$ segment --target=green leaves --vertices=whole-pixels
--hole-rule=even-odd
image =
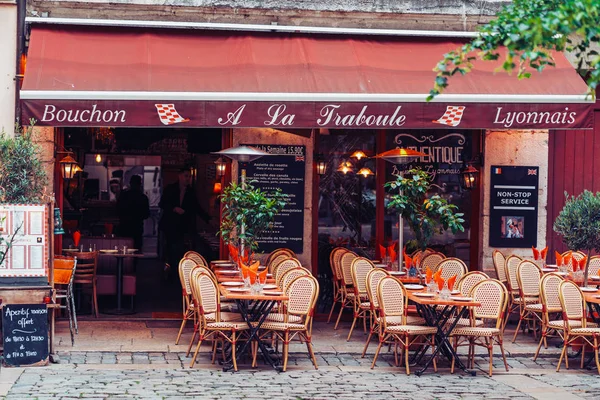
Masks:
[[[268,194],[255,187],[249,182],[244,190],[240,184],[232,183],[224,190],[221,199],[223,206],[221,225],[219,233],[226,243],[233,243],[239,240],[243,242],[246,247],[250,247],[254,252],[258,247],[257,238],[261,236],[265,231],[272,228],[276,215],[283,210],[287,202],[287,195],[283,194],[280,189]]]
[[[533,71],[542,72],[546,67],[555,65],[552,55],[553,51],[572,51],[578,61],[578,68],[582,74],[586,76],[590,96],[595,96],[595,89],[600,81],[600,73],[583,73],[590,71],[597,72],[600,68],[600,59],[590,46],[600,40],[600,2],[596,0],[514,0],[511,4],[507,5],[497,14],[496,18],[479,29],[480,35],[460,48],[445,55],[434,69],[437,73],[434,84],[426,101],[430,101],[447,88],[451,77],[457,74],[463,75],[471,71],[473,67],[472,61],[477,58],[484,60],[500,60],[500,49],[504,55],[504,59],[500,62],[501,69],[508,73],[517,70],[518,79],[530,78]]]
[[[39,147],[33,142],[32,138],[33,124],[28,128],[20,129],[13,139],[13,137],[8,137],[4,132],[0,132],[0,203],[12,203],[17,204],[40,203],[44,201],[43,196],[45,186],[47,183],[47,177],[41,159],[41,153]]]
[[[428,173],[417,168],[406,172],[407,177],[398,176],[397,180],[385,183],[385,187],[394,190],[399,189],[401,193],[392,194],[390,200],[387,204],[387,208],[401,214],[416,237],[417,246],[422,249],[426,248],[434,234],[450,229],[454,233],[464,231],[462,213],[457,213],[458,207],[448,202],[437,194],[427,198],[427,192],[431,189],[432,179]]]

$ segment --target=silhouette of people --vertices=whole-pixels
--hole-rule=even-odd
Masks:
[[[132,237],[134,241],[134,248],[141,250],[143,243],[143,221],[150,216],[149,203],[148,197],[143,193],[142,184],[142,178],[138,175],[133,175],[130,179],[130,187],[120,193],[117,202],[117,208],[120,222],[119,227],[119,235],[126,237]]]
[[[171,268],[177,268],[180,260],[188,247],[194,248],[196,232],[196,215],[200,216],[204,221],[208,223],[210,219],[209,214],[203,210],[198,202],[191,184],[191,172],[189,168],[182,168],[179,173],[178,177],[178,181],[165,187],[159,205],[163,213],[159,224],[159,228],[164,234],[167,262]]]

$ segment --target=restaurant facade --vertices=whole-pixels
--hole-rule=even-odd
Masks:
[[[45,10],[44,2],[28,3],[27,34],[27,67],[20,93],[21,121],[36,120],[36,131],[54,146],[51,155],[55,162],[53,189],[65,221],[96,235],[105,235],[104,227],[113,222],[109,209],[131,174],[141,174],[150,199],[151,217],[145,224],[145,254],[161,257],[158,227],[160,192],[182,166],[192,166],[199,202],[214,217],[211,223],[199,224],[213,258],[226,256],[224,247],[214,240],[219,214],[218,193],[239,174],[237,163],[228,163],[221,177],[212,152],[238,145],[252,145],[272,154],[250,165],[247,174],[266,190],[279,187],[293,198],[271,235],[260,243],[266,253],[277,247],[292,248],[315,275],[327,276],[329,249],[342,243],[375,258],[378,244],[388,245],[399,238],[397,216],[385,209],[389,196],[383,185],[409,166],[420,166],[434,177],[434,191],[465,212],[466,233],[435,235],[432,246],[466,261],[472,270],[492,271],[491,255],[494,248],[510,248],[513,253],[529,255],[531,246],[544,247],[551,227],[547,219],[552,133],[590,134],[594,127],[594,104],[586,95],[587,87],[564,55],[556,54],[556,67],[525,81],[498,72],[492,63],[477,63],[471,74],[451,79],[449,90],[431,102],[425,102],[435,76],[432,69],[442,56],[471,38],[475,15],[488,19],[495,10],[471,10],[460,28],[449,9],[429,16],[418,2],[409,2],[409,10],[397,10],[390,0],[371,14],[350,1],[345,9],[316,10],[325,5],[283,4],[281,9],[265,12],[249,1],[243,18],[237,21],[225,7],[199,8],[194,21],[188,8],[178,9],[184,17],[161,22],[158,9],[148,6],[154,20],[139,20],[140,5],[121,5],[118,10],[99,9],[99,19],[80,18],[86,7],[65,2],[46,18],[37,17]],[[408,166],[393,165],[372,156],[397,147],[411,148],[426,154]],[[58,150],[72,150],[83,173],[67,183],[60,177]],[[461,170],[469,164],[478,170],[478,184],[471,191],[460,186]],[[421,24],[407,22],[413,15],[420,15]],[[519,229],[519,236],[509,233],[508,226]],[[407,226],[403,226],[405,241],[411,237]],[[352,156],[360,149],[367,158]],[[374,174],[356,174],[366,168]]]

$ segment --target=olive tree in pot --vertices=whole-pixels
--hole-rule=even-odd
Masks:
[[[232,183],[225,189],[220,197],[223,205],[222,218],[219,233],[226,244],[231,244],[241,249],[249,249],[254,252],[258,249],[257,239],[262,236],[265,232],[273,227],[275,216],[282,211],[287,202],[287,195],[283,194],[280,189],[267,193],[251,184],[256,181],[245,182],[245,188],[240,184]]]
[[[586,190],[576,197],[570,196],[565,191],[565,204],[554,223],[554,231],[561,235],[564,243],[570,249],[578,251],[585,251],[587,254],[587,260],[584,272],[584,286],[587,286],[588,278],[588,271],[590,260],[590,252],[593,250],[600,253],[600,191],[595,194]]]
[[[434,235],[450,229],[453,233],[464,232],[463,220],[464,213],[457,213],[458,207],[438,195],[426,196],[432,185],[432,177],[425,171],[419,168],[414,168],[407,171],[404,176],[399,175],[395,181],[387,182],[384,187],[394,190],[388,203],[387,208],[395,211],[400,214],[416,237],[414,243],[418,249],[425,250]],[[399,189],[401,193],[396,193]]]

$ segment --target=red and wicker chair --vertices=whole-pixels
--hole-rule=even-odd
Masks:
[[[547,337],[552,334],[558,336],[562,339],[564,335],[563,332],[564,328],[562,319],[561,321],[551,317],[557,313],[562,316],[562,308],[559,297],[559,287],[563,280],[562,276],[555,273],[545,274],[541,279],[540,284],[540,299],[542,319],[541,337],[533,360],[537,360],[542,344],[547,350]],[[527,307],[538,306],[537,305],[528,305]]]
[[[506,257],[503,253],[498,250],[494,250],[492,256],[494,268],[497,276],[497,279],[501,281],[508,288],[507,282],[506,267]]]
[[[315,369],[318,369],[317,363],[312,346],[311,338],[312,322],[317,298],[319,291],[319,285],[317,280],[311,275],[298,276],[289,285],[287,294],[289,298],[286,309],[286,316],[283,322],[275,322],[267,321],[262,324],[260,337],[261,339],[274,334],[277,338],[283,342],[283,363],[282,370],[286,372],[288,360],[289,344],[294,338],[298,337],[302,342],[306,343],[308,352]],[[257,351],[254,351],[252,366],[256,366],[256,359]],[[300,322],[290,322],[291,317],[300,318]]]
[[[446,258],[444,254],[438,252],[434,252],[426,255],[422,258],[419,264],[420,270],[424,271],[428,268],[430,268],[432,272],[436,272],[440,263]]]
[[[281,255],[286,255],[288,259],[289,258],[296,258],[296,254],[291,250],[286,248],[280,248],[273,251],[268,255],[266,260],[265,261],[265,265],[269,265],[275,258]]]
[[[460,345],[461,341],[469,346],[469,360],[472,369],[474,365],[474,347],[477,346],[485,347],[488,351],[489,357],[489,376],[492,376],[493,362],[493,350],[494,342],[499,345],[503,359],[506,371],[508,371],[508,367],[503,346],[503,335],[502,326],[505,312],[508,302],[508,295],[506,287],[498,280],[492,279],[479,282],[475,285],[471,291],[470,296],[482,305],[472,308],[471,315],[473,322],[470,327],[456,327],[451,335],[454,340],[454,347],[455,349]],[[491,324],[491,326],[476,326],[475,322],[478,318],[486,323]],[[451,370],[453,374],[454,368],[455,360],[453,359]]]
[[[507,278],[507,289],[509,292],[509,301],[508,308],[506,314],[506,319],[504,323],[503,329],[505,329],[506,325],[511,314],[517,311],[520,313],[519,303],[514,302],[519,296],[519,289],[517,277],[517,268],[522,260],[521,258],[515,255],[511,255],[506,259],[505,268],[505,274]]]
[[[334,248],[330,254],[330,264],[332,275],[333,293],[332,304],[330,312],[328,316],[327,323],[330,323],[336,304],[340,304],[342,299],[342,292],[340,288],[343,283],[343,279],[340,272],[339,266],[341,257],[344,253],[348,251],[346,248],[338,247]]]
[[[406,322],[408,302],[408,297],[405,289],[402,283],[392,276],[387,276],[382,278],[379,282],[377,290],[378,301],[380,310],[380,324],[379,343],[375,353],[371,368],[374,368],[382,346],[386,343],[394,342],[396,365],[399,365],[397,348],[400,344],[404,357],[406,374],[410,376],[409,353],[409,349],[412,345],[423,344],[420,340],[424,340],[431,346],[432,352],[435,351],[435,335],[437,332],[437,328],[433,327],[414,325],[408,325]],[[387,322],[388,317],[400,317],[403,322],[401,325],[392,325]],[[437,373],[437,366],[435,358],[433,361],[434,369]]]
[[[201,265],[209,266],[208,262],[206,260],[203,256],[198,253],[194,251],[187,251],[183,256],[184,258],[188,258],[196,262],[196,264]]]
[[[340,310],[333,330],[337,330],[343,311],[346,308],[353,310],[354,304],[354,297],[355,295],[351,273],[351,267],[353,260],[359,257],[355,253],[348,251],[343,254],[340,260],[340,266],[342,278],[342,282],[340,288],[342,292],[342,298]],[[364,301],[368,300],[365,296]]]
[[[203,271],[196,276],[192,287],[193,297],[196,302],[198,311],[199,325],[198,335],[199,335],[198,343],[190,364],[190,368],[194,365],[201,345],[203,341],[211,339],[220,339],[231,344],[233,369],[237,372],[236,350],[237,342],[240,338],[240,335],[248,329],[248,325],[244,322],[229,322],[222,319],[220,308],[220,297],[217,284],[210,275]],[[213,363],[216,355],[216,346],[213,344]]]
[[[537,322],[542,322],[542,305],[540,302],[540,285],[542,274],[541,268],[529,260],[524,260],[517,266],[517,279],[519,291],[519,297],[513,299],[513,304],[519,304],[519,319],[512,342],[514,343],[519,332],[522,322],[526,321],[535,334],[536,326]]]
[[[446,280],[451,277],[456,275],[458,280],[469,271],[465,263],[461,260],[457,258],[446,258],[438,264],[437,270],[441,270],[441,277]]]
[[[267,263],[267,267],[270,273],[274,276],[279,265],[285,260],[293,258],[293,257],[288,256],[290,255],[286,253],[280,253],[274,257]]]
[[[288,293],[289,286],[293,280],[294,280],[299,276],[303,276],[310,275],[309,271],[302,267],[299,267],[289,270],[283,275],[281,288],[284,293]],[[285,317],[289,318],[287,322],[298,323],[302,321],[299,317],[292,315],[286,316],[285,310],[288,302],[283,302],[279,309],[279,312],[270,312],[268,316],[266,317],[266,321],[279,322],[284,322]]]
[[[190,258],[185,257],[180,260],[178,269],[180,281],[182,289],[182,301],[183,305],[182,322],[175,342],[176,346],[178,344],[187,321],[194,321],[194,325],[196,313],[194,309],[194,304],[192,300],[192,295],[190,283],[190,278],[192,270],[198,265],[196,261]]]
[[[366,279],[369,272],[376,267],[367,258],[359,257],[354,259],[351,265],[351,276],[354,290],[353,307],[353,320],[347,339],[348,342],[352,335],[356,322],[359,318],[363,318],[363,328],[366,333],[367,318],[371,316],[371,305],[368,300],[367,283]]]
[[[297,259],[293,258],[289,258],[284,260],[278,264],[274,271],[273,276],[275,280],[275,284],[279,287],[281,287],[282,279],[286,272],[295,268],[302,267],[301,262]]]
[[[588,325],[586,313],[587,305],[584,297],[579,287],[573,281],[562,281],[559,287],[559,297],[563,311],[563,320],[564,332],[563,349],[560,356],[556,371],[559,371],[564,358],[567,369],[569,368],[568,361],[567,350],[574,341],[581,339],[583,346],[581,353],[581,368],[583,368],[585,352],[585,347],[589,345],[594,349],[596,367],[600,375],[599,346],[600,328]]]
[[[600,255],[595,255],[597,256],[592,256],[589,261],[588,274],[588,276],[596,276],[600,275]]]

